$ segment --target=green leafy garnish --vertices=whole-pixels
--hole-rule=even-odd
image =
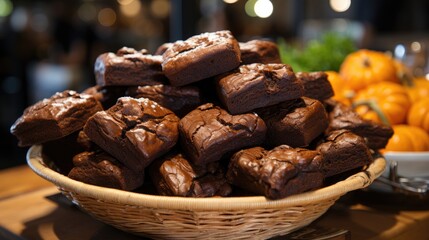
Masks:
[[[334,33],[326,33],[319,39],[315,39],[308,42],[306,46],[302,47],[286,43],[284,39],[280,38],[277,42],[279,49],[281,59],[283,63],[291,65],[294,71],[298,72],[301,71],[305,72],[318,71],[326,71],[330,70],[334,71],[338,71],[342,62],[348,54],[357,50],[357,49],[353,41],[350,37]]]

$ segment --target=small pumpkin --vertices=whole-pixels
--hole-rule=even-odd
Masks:
[[[355,112],[365,119],[370,120],[374,122],[381,123],[383,123],[387,125],[390,125],[390,123],[383,112],[377,107],[379,106],[374,106],[373,104],[369,103],[364,103],[366,104],[355,107]]]
[[[429,96],[424,98],[423,98],[416,102],[412,105],[409,111],[407,120],[409,125],[420,127],[429,133]]]
[[[411,106],[411,102],[406,89],[402,85],[390,82],[382,82],[370,85],[365,89],[358,92],[354,99],[354,104],[356,112],[360,114],[364,118],[374,120],[377,122],[381,122],[392,125],[405,123],[407,119],[407,115],[408,111]],[[384,115],[387,119],[382,119]]]
[[[332,98],[344,104],[349,105],[351,104],[351,99],[354,95],[354,91],[350,89],[346,86],[345,82],[337,71],[325,71],[328,77],[328,81],[329,81],[332,87],[334,92],[334,96]]]
[[[410,84],[408,83],[412,81],[414,77],[412,73],[412,70],[403,62],[397,59],[393,59],[394,64],[396,69],[397,76],[400,82],[405,85],[409,85]]]
[[[409,94],[410,98],[413,103],[416,102],[422,98],[429,97],[429,80],[423,77],[418,77],[420,78],[416,78],[407,85],[407,90]]]
[[[392,82],[399,82],[396,69],[395,64],[392,58],[381,52],[365,49],[361,49],[348,55],[340,66],[339,72],[342,77],[350,88],[356,91],[363,89],[369,85],[375,83],[387,81]]]
[[[393,136],[389,140],[384,150],[385,151],[429,151],[429,134],[421,128],[413,126],[401,124],[402,125],[396,125],[392,126],[394,132]]]

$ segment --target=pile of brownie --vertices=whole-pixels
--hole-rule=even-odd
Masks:
[[[266,40],[254,40],[247,42],[238,42],[229,30],[195,35],[184,41],[163,44],[153,55],[144,50],[139,51],[124,47],[113,53],[104,53],[97,58],[94,69],[97,85],[80,93],[70,90],[60,92],[27,108],[11,128],[11,132],[18,138],[20,147],[42,144],[43,159],[50,159],[58,171],[73,179],[91,184],[130,191],[141,191],[143,185],[154,188],[157,194],[164,195],[194,197],[260,195],[275,199],[323,187],[328,179],[362,169],[373,161],[373,154],[385,146],[393,132],[390,127],[364,120],[349,107],[331,99],[334,94],[325,72],[294,72],[291,67],[281,62],[276,44]]]

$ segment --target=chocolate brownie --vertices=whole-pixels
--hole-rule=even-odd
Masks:
[[[173,43],[167,42],[165,43],[164,43],[157,48],[155,52],[155,55],[163,55],[163,54],[169,47],[173,45]]]
[[[334,92],[325,72],[320,71],[316,72],[300,72],[296,73],[297,78],[300,79],[304,87],[304,96],[322,101],[330,98],[334,96]]]
[[[296,77],[291,67],[284,64],[269,64],[253,63],[255,64],[243,65],[236,70],[229,74],[219,77],[217,84],[217,89],[218,95],[223,104],[231,114],[235,114],[244,113],[255,109],[272,105],[288,100],[296,99],[302,96],[304,92],[302,84]]]
[[[198,87],[192,86],[188,86],[176,87],[169,85],[155,85],[151,86],[145,86],[131,87],[127,90],[126,95],[136,98],[142,98],[140,97],[148,98],[173,111],[177,116],[182,117],[197,107],[202,104],[200,97],[200,91]]]
[[[231,186],[227,183],[224,172],[218,165],[217,162],[209,163],[207,167],[196,166],[189,162],[181,153],[175,153],[157,160],[150,166],[149,171],[152,180],[156,185],[157,190],[160,195],[192,197],[228,196],[232,191]]]
[[[58,92],[49,98],[44,99],[25,109],[22,116],[17,119],[9,131],[19,139],[18,145],[22,147],[29,146],[59,139],[82,129],[88,118],[97,112],[103,110],[101,104],[93,96],[86,94],[80,94],[74,91],[68,90],[62,92]]]
[[[180,120],[179,126],[179,130],[181,138],[181,145],[184,152],[194,164],[201,165],[220,160],[224,154],[241,149],[245,147],[255,146],[261,144],[265,140],[266,128],[265,124],[262,119],[253,113],[237,115],[231,115],[223,109],[210,103],[207,103],[192,111]]]
[[[372,162],[373,159],[370,151],[363,138],[347,130],[338,130],[330,132],[325,138],[323,142],[317,146],[316,150],[320,151],[324,158],[323,167],[326,177],[328,177],[348,171],[360,167],[364,166]]]
[[[104,150],[113,156],[129,168],[135,171],[141,171],[147,166],[156,158],[169,151],[176,143],[178,139],[178,125],[179,119],[174,113],[151,100],[146,98],[141,98],[137,99],[129,97],[121,97],[114,106],[105,111],[101,111],[97,113],[89,119],[84,127],[85,134],[95,143]]]
[[[103,109],[107,109],[114,105],[119,97],[120,97],[124,96],[126,91],[127,87],[121,86],[102,86],[96,85],[91,87],[90,87],[82,91],[82,93],[89,94],[93,96],[95,98],[102,104],[103,108]]]
[[[73,167],[73,157],[77,154],[84,151],[85,149],[78,141],[80,131],[77,131],[62,138],[46,142],[42,144],[42,156],[45,163],[49,165],[50,168],[62,174],[67,175]]]
[[[349,106],[347,106],[339,102],[332,100],[328,100],[330,101],[325,101],[325,105],[326,105],[329,112],[329,124],[328,131],[338,130],[342,129],[346,129],[351,131],[356,134],[364,138],[369,148],[376,150],[383,149],[387,144],[390,139],[394,133],[392,127],[381,123],[377,123],[373,121],[364,119]]]
[[[160,81],[165,80],[161,65],[162,61],[162,56],[148,54],[146,50],[137,51],[131,48],[124,47],[118,50],[117,53],[104,53],[97,57],[94,68],[97,85],[104,86],[130,86],[145,85],[154,81]]]
[[[162,68],[165,74],[170,81],[171,85],[176,86],[181,86],[204,79],[232,70],[240,65],[240,51],[238,43],[229,30],[215,32],[205,33],[191,37],[184,41],[177,41],[164,52],[163,59]]]
[[[280,145],[271,150],[266,150],[261,147],[257,147],[241,150],[233,155],[230,161],[227,173],[227,179],[231,184],[247,190],[257,194],[261,194],[271,199],[280,199],[292,195],[315,189],[322,187],[323,183],[324,175],[322,170],[323,156],[317,151],[300,148],[295,148],[285,145]]]
[[[87,136],[83,130],[79,131],[76,141],[80,147],[84,149],[84,150],[80,152],[87,151],[92,151],[98,148],[99,148],[95,143],[91,141],[88,136]]]
[[[261,63],[267,64],[268,63],[282,63],[277,45],[274,42],[265,40],[252,40],[247,42],[239,42],[239,46],[241,54],[241,58],[242,64]]]
[[[142,185],[144,181],[144,171],[136,172],[128,168],[104,151],[99,150],[94,152],[83,152],[76,155],[73,159],[74,167],[67,176],[75,180],[90,184],[104,187],[113,188],[130,191],[135,189]]]
[[[285,144],[294,147],[306,147],[318,136],[324,132],[328,126],[328,116],[323,105],[320,101],[305,97],[284,102],[274,106],[262,109],[258,109],[257,111],[260,116],[265,122],[267,126],[267,143],[271,146],[275,146]]]

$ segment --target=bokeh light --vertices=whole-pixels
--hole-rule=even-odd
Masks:
[[[99,23],[103,26],[108,27],[112,26],[116,21],[116,14],[114,10],[110,8],[104,8],[100,10],[98,14],[98,19]]]
[[[0,0],[0,17],[4,17],[8,16],[12,13],[13,7],[13,5],[11,1],[9,0]]]
[[[126,0],[121,1],[123,2],[120,6],[120,10],[122,14],[128,17],[132,17],[136,16],[140,13],[142,6],[140,1],[138,0],[130,0],[132,1]]]
[[[117,2],[121,5],[127,5],[136,0],[117,0]]]
[[[395,59],[396,58],[401,59],[405,57],[406,50],[404,45],[400,44],[399,44],[395,47],[394,52]]]
[[[238,0],[223,0],[225,3],[230,4],[236,3]]]
[[[245,5],[245,11],[247,15],[251,17],[255,17],[257,16],[254,9],[255,5],[255,4],[257,0],[248,0]]]
[[[28,12],[22,7],[17,7],[12,14],[10,18],[10,23],[13,30],[19,32],[19,31],[23,31],[27,25],[29,20]]]
[[[257,16],[261,18],[266,18],[270,16],[273,12],[273,5],[271,1],[269,0],[257,0],[255,3],[254,7],[254,11]]]
[[[411,50],[414,52],[421,52],[422,48],[421,43],[416,41],[415,41],[411,43]]]
[[[334,11],[339,12],[344,12],[348,10],[350,8],[351,4],[351,0],[330,0],[329,2],[330,6]]]
[[[151,2],[150,8],[151,12],[157,17],[160,18],[164,18],[168,16],[170,12],[170,2],[167,0],[155,0]]]

